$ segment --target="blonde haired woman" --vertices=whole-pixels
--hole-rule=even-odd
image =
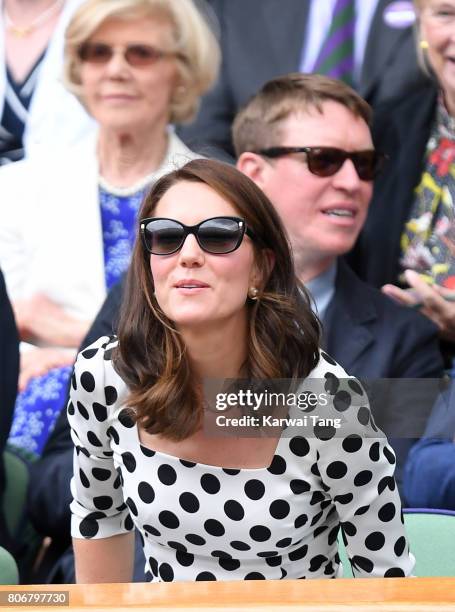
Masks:
[[[427,83],[407,96],[377,110],[373,130],[375,146],[391,158],[382,176],[377,180],[368,218],[351,262],[362,277],[376,286],[382,287],[389,296],[409,306],[418,308],[438,326],[446,355],[448,368],[452,370],[455,353],[455,217],[453,203],[455,196],[455,75],[453,59],[455,55],[455,0],[415,0],[417,41],[425,71],[430,76]]]
[[[75,351],[109,288],[115,283],[126,268],[135,234],[136,212],[148,187],[161,175],[195,156],[168,127],[171,122],[191,121],[201,96],[216,78],[219,60],[218,46],[206,22],[191,0],[87,0],[73,16],[66,33],[66,82],[100,126],[96,138],[68,151],[57,151],[53,161],[21,162],[0,171],[0,193],[3,201],[15,203],[5,207],[0,224],[0,260],[14,307],[22,339],[36,346],[23,354],[19,397],[10,441],[36,452],[40,451],[55,417],[61,409],[69,370]]]

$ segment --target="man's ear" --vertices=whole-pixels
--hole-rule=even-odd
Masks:
[[[257,154],[250,152],[244,152],[239,157],[236,164],[237,169],[243,173],[256,183],[259,188],[263,189],[265,183],[267,168],[267,164],[263,157]]]

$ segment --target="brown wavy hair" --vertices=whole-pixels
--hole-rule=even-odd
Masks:
[[[304,378],[314,369],[319,359],[320,323],[311,310],[309,297],[295,275],[290,246],[282,224],[273,206],[263,192],[247,177],[232,166],[221,162],[204,159],[197,159],[166,175],[156,182],[144,201],[138,218],[151,217],[163,195],[175,184],[184,181],[203,183],[233,205],[255,235],[254,248],[255,260],[265,279],[257,301],[247,300],[249,314],[248,351],[245,367],[246,377],[256,380],[284,378],[294,380]],[[119,344],[113,355],[115,368],[129,388],[127,403],[133,417],[149,433],[162,435],[173,440],[182,440],[194,433],[201,426],[203,413],[201,382],[194,373],[181,335],[173,322],[162,311],[155,297],[149,256],[137,237],[127,278],[118,330]],[[275,261],[271,271],[266,249],[272,251]]]

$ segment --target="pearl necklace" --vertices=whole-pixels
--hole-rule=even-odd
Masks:
[[[55,0],[53,4],[34,19],[31,23],[26,26],[18,26],[13,22],[8,14],[5,5],[4,10],[4,16],[5,26],[7,30],[11,31],[11,33],[20,38],[26,37],[49,20],[61,7],[66,0]]]
[[[109,193],[117,196],[122,197],[133,195],[151,185],[155,181],[158,170],[155,171],[147,175],[140,179],[130,187],[117,187],[108,182],[104,177],[100,174],[98,178],[98,182],[99,186]]]

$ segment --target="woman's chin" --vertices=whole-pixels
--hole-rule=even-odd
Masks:
[[[245,305],[235,304],[217,304],[210,304],[206,301],[187,300],[186,303],[169,304],[160,306],[163,311],[179,330],[204,327],[207,332],[211,329],[218,331],[223,328],[227,329],[234,325],[242,326],[248,313]]]
[[[174,322],[178,330],[182,333],[196,333],[200,334],[202,329],[207,334],[212,328],[214,329],[219,327],[218,321],[205,317],[198,317],[190,318],[188,317]]]
[[[198,311],[196,308],[191,311],[183,312],[179,308],[179,312],[170,313],[169,317],[175,324],[179,328],[187,328],[199,326],[205,324],[210,324],[215,318],[205,310]]]
[[[216,313],[209,313],[205,310],[204,312],[180,313],[172,318],[177,328],[181,331],[186,331],[195,330],[203,328],[205,332],[209,332],[210,330],[214,330],[218,331],[226,325],[228,321],[231,321],[231,317],[224,314]]]

